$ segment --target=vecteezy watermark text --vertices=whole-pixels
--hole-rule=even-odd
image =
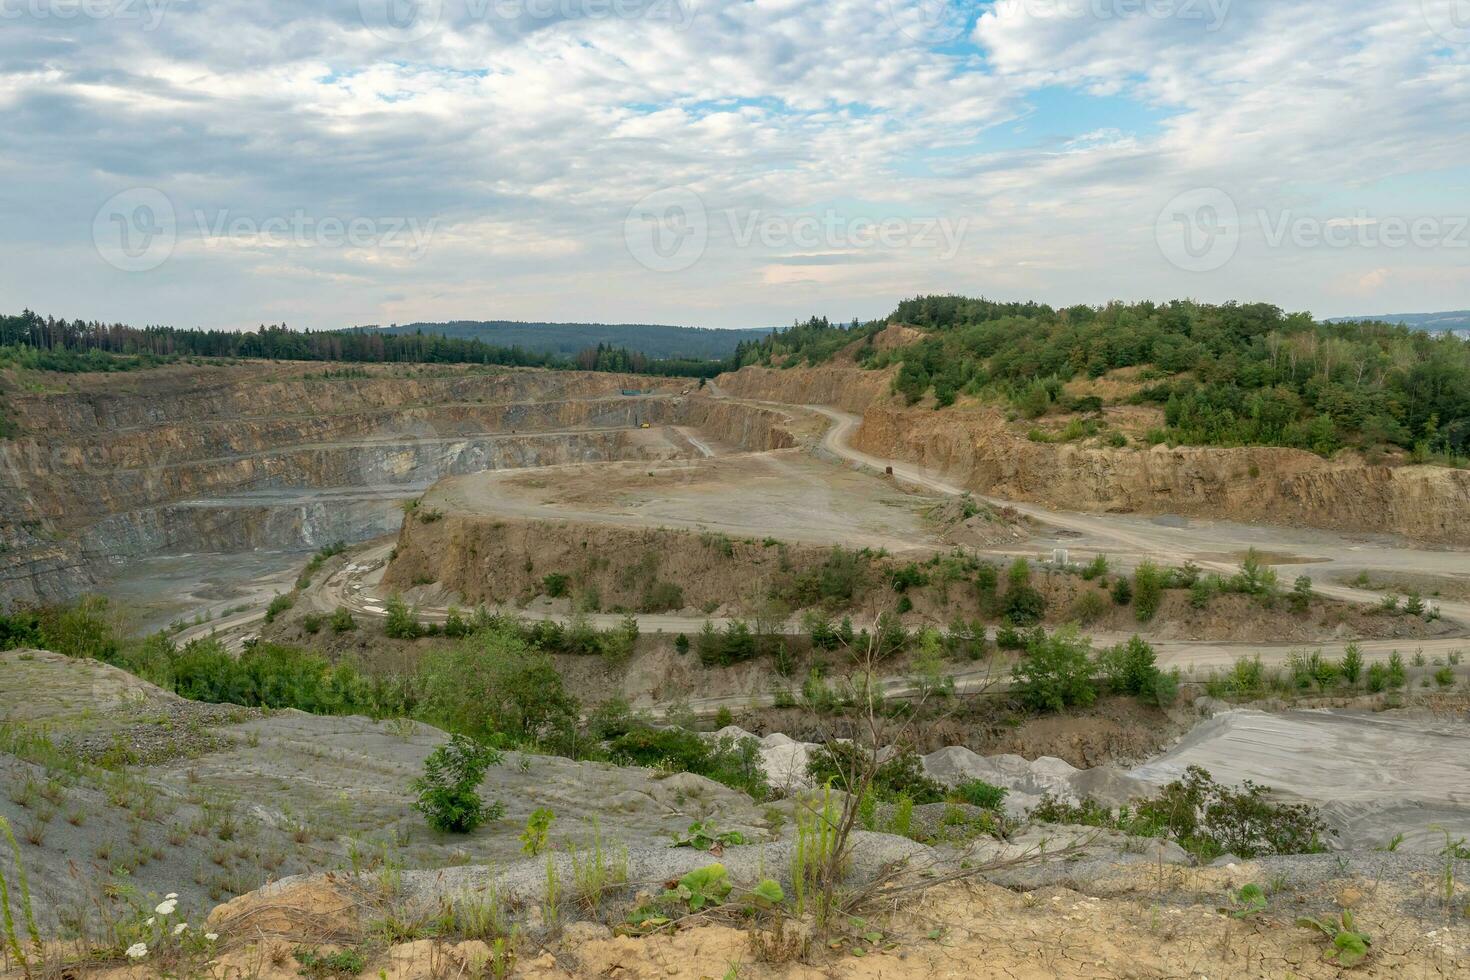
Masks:
[[[1038,20],[1069,21],[1091,20],[1096,21],[1152,20],[1196,21],[1203,24],[1206,31],[1217,31],[1225,24],[1233,0],[998,0],[995,6],[996,13],[1003,18],[1023,16]]]
[[[456,23],[587,20],[593,21],[636,20],[667,24],[676,30],[686,29],[694,20],[697,0],[358,0],[361,23],[372,33],[392,43],[412,43],[430,37],[446,20]]]
[[[1268,249],[1371,249],[1470,250],[1470,215],[1388,215],[1361,208],[1352,214],[1326,217],[1299,213],[1289,209],[1274,210],[1261,208],[1247,214]],[[1176,196],[1158,213],[1155,230],[1156,240],[1165,258],[1179,269],[1195,272],[1216,271],[1229,263],[1239,250],[1245,221],[1233,198],[1220,188],[1196,188]]]
[[[738,250],[757,246],[772,252],[796,250],[804,252],[857,253],[874,250],[926,250],[947,261],[957,256],[969,228],[969,219],[932,216],[879,218],[849,215],[831,209],[815,214],[792,215],[759,211],[722,211],[714,223],[723,225],[728,239]],[[624,223],[624,239],[629,252],[639,263],[655,272],[677,272],[690,268],[702,258],[711,237],[711,217],[699,196],[687,187],[661,189],[641,199],[629,210]]]
[[[415,260],[422,255],[437,229],[438,220],[404,217],[315,215],[300,207],[288,213],[263,217],[225,210],[192,209],[192,237],[208,247],[316,249],[349,248],[395,250]],[[172,256],[181,237],[179,216],[170,198],[155,188],[132,188],[113,196],[98,209],[93,222],[93,240],[99,256],[109,264],[125,272],[146,272],[160,267]]]
[[[0,21],[15,21],[25,19],[47,22],[52,21],[67,22],[80,19],[124,21],[140,23],[146,32],[156,29],[175,0],[0,0]]]

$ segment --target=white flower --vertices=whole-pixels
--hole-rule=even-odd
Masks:
[[[179,898],[178,893],[169,893],[165,895],[165,899],[175,899]]]
[[[173,935],[177,936],[187,930],[189,924],[181,922],[176,925],[173,930]]]
[[[140,959],[146,956],[148,952],[146,944],[142,942],[138,942],[129,947],[126,952],[127,956],[132,959]]]
[[[146,920],[145,925],[150,927],[154,925],[155,921],[155,917],[150,917]]]
[[[217,941],[219,937],[217,933],[206,933],[204,936],[205,940],[209,942],[213,942]]]
[[[177,900],[172,898],[168,898],[157,906],[155,911],[158,915],[167,916],[173,914],[177,907]]]

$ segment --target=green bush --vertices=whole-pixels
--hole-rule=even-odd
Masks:
[[[266,624],[273,623],[279,616],[293,608],[296,600],[295,595],[290,593],[276,595],[269,604],[265,616]]]
[[[387,615],[384,628],[385,635],[391,638],[408,640],[417,639],[425,634],[424,626],[418,620],[414,612],[410,611],[400,596],[394,594],[389,597],[385,604]]]
[[[1184,848],[1204,860],[1212,860],[1227,852],[1249,860],[1259,856],[1324,852],[1326,848],[1322,838],[1328,830],[1315,809],[1305,804],[1271,802],[1268,789],[1248,781],[1233,789],[1218,784],[1208,772],[1198,767],[1189,767],[1182,779],[1165,787],[1157,797],[1138,805],[1138,817],[1144,821],[1159,823]]]
[[[350,611],[344,607],[338,607],[331,617],[329,623],[330,627],[334,633],[341,634],[355,630],[357,626],[356,622]]]
[[[442,832],[469,833],[487,821],[497,819],[503,814],[503,807],[498,803],[487,805],[478,792],[479,785],[488,769],[501,763],[503,757],[499,751],[464,735],[454,735],[450,741],[434,750],[426,760],[424,774],[411,785],[419,797],[413,807],[423,814],[431,826]]]
[[[869,790],[879,802],[896,803],[904,799],[920,805],[944,801],[944,788],[924,773],[921,760],[911,747],[906,746],[878,766]],[[809,756],[808,774],[817,785],[831,784],[835,788],[847,791],[849,775],[862,772],[871,764],[871,760],[860,757],[861,750],[854,743],[846,741],[830,741]]]
[[[1132,695],[1151,702],[1157,702],[1163,685],[1163,675],[1156,665],[1156,654],[1152,646],[1136,635],[1126,642],[1105,650],[1099,657],[1099,669],[1110,690],[1115,693]]]
[[[621,764],[642,766],[676,772],[690,772],[745,792],[758,802],[771,795],[761,767],[757,742],[752,738],[735,740],[727,738],[709,739],[683,729],[655,729],[640,725],[610,741],[608,747],[613,759]]]
[[[530,647],[524,640],[505,629],[483,630],[452,648],[436,650],[426,657],[422,667],[425,707],[429,716],[449,729],[488,741],[500,733],[516,741],[540,743],[565,739],[576,727],[580,705],[565,690],[561,675],[547,655]]]
[[[1043,620],[1047,606],[1044,596],[1037,590],[1028,584],[1011,584],[1005,595],[1002,609],[1004,618],[1009,625],[1020,627],[1032,626]]]
[[[1072,706],[1085,707],[1095,702],[1097,691],[1093,678],[1095,667],[1090,656],[1090,641],[1081,637],[1075,627],[1068,626],[1047,637],[1033,638],[1028,645],[1026,658],[1013,668],[1015,691],[1025,705],[1037,711],[1059,711]]]
[[[1142,623],[1151,622],[1156,616],[1163,598],[1165,576],[1153,562],[1144,560],[1135,571],[1133,590],[1134,610],[1138,621]]]
[[[1008,794],[1008,790],[977,779],[969,779],[957,784],[951,792],[951,799],[956,802],[965,803],[982,809],[1001,812],[1005,798]]]
[[[561,598],[568,595],[570,581],[567,575],[560,573],[550,573],[543,577],[542,581],[543,591],[546,596],[553,598]]]

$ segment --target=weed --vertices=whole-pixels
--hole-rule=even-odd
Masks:
[[[19,892],[19,905],[32,951],[43,966],[45,961],[45,951],[35,919],[28,877],[24,865],[18,843],[8,821],[0,816],[0,835],[4,836],[10,847],[16,881]],[[12,909],[11,886],[4,873],[0,871],[0,925],[3,929],[3,941],[6,948],[21,965],[27,977],[31,976],[30,961],[18,937]]]
[[[554,812],[548,808],[539,808],[531,814],[520,837],[523,852],[532,857],[540,855],[547,847],[549,835],[549,829],[555,818]]]
[[[342,950],[330,953],[324,953],[303,947],[297,947],[293,952],[293,956],[301,967],[300,975],[315,980],[329,980],[329,978],[347,978],[356,977],[366,969],[367,963],[365,957],[355,950]]]
[[[1371,940],[1367,934],[1358,931],[1351,910],[1343,910],[1337,919],[1326,917],[1322,918],[1302,917],[1297,919],[1297,926],[1318,930],[1326,937],[1330,948],[1324,953],[1324,958],[1344,968],[1355,966],[1368,956]]]
[[[720,832],[712,821],[692,823],[686,834],[673,836],[672,848],[686,847],[705,852],[715,852],[729,846],[736,846],[748,843],[743,835],[734,831]]]

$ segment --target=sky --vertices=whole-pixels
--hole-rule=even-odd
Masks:
[[[240,328],[266,322],[318,329],[373,323],[474,319],[676,323],[720,327],[775,326],[809,316],[880,318],[905,297],[939,292],[1066,304],[1132,300],[1262,301],[1326,316],[1470,308],[1470,0],[191,0],[0,0],[0,310],[143,324]]]

